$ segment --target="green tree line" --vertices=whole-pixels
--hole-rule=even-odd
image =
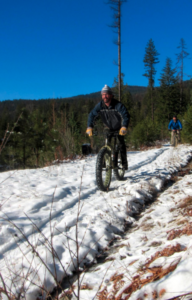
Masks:
[[[4,101],[0,103],[0,136],[2,144],[5,135],[9,134],[9,138],[4,148],[0,152],[0,162],[1,166],[9,166],[12,168],[20,168],[39,167],[47,165],[55,160],[60,160],[82,153],[82,144],[90,142],[95,152],[103,144],[102,125],[98,118],[95,125],[99,134],[91,140],[86,136],[85,132],[87,124],[88,114],[101,99],[100,92],[87,95],[74,97],[70,99],[51,99],[35,101],[24,100],[12,101]],[[182,136],[183,142],[192,142],[192,84],[191,80],[183,81],[183,71],[184,65],[183,60],[189,55],[185,50],[185,42],[181,39],[179,48],[180,52],[177,57],[178,69],[174,68],[171,58],[167,58],[159,79],[159,86],[155,88],[155,77],[156,71],[155,67],[159,60],[159,54],[156,49],[153,40],[150,39],[146,47],[143,61],[145,70],[144,76],[148,79],[148,88],[144,88],[134,87],[130,93],[130,86],[124,83],[124,74],[121,75],[121,101],[127,108],[131,116],[126,141],[130,147],[137,148],[143,145],[153,145],[155,141],[169,138],[168,125],[174,114],[177,114],[184,127]],[[117,99],[118,93],[118,77],[114,79],[113,88],[114,95]]]

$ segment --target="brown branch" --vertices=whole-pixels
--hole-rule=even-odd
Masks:
[[[11,130],[7,136],[8,130],[8,128],[6,131],[2,142],[0,146],[0,155],[2,151],[5,147],[9,139],[11,134],[14,130],[16,126],[17,125],[19,120],[21,117],[23,113],[22,111],[18,118],[16,122],[16,124],[15,122]]]

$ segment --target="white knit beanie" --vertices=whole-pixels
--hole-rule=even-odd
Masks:
[[[106,85],[102,88],[101,93],[102,94],[103,93],[107,93],[112,94],[112,92],[111,88],[107,85]]]

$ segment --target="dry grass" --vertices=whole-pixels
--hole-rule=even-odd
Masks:
[[[115,259],[115,257],[114,256],[110,256],[106,258],[105,261],[105,262],[110,261],[114,261]]]
[[[105,287],[102,291],[98,293],[97,298],[99,300],[104,300],[108,299],[108,294],[107,287]]]
[[[154,227],[154,223],[144,223],[146,224],[141,224],[140,228],[144,231],[148,231],[152,229]]]
[[[171,193],[175,194],[180,193],[180,192],[181,191],[177,190]]]
[[[72,299],[72,292],[68,291],[66,292],[65,293],[60,295],[59,300],[68,300]]]
[[[179,260],[176,260],[174,264],[173,262],[169,267],[165,268],[162,267],[164,266],[155,267],[146,269],[141,275],[135,275],[137,276],[133,277],[133,280],[128,287],[126,287],[118,297],[111,298],[111,299],[118,300],[125,299],[129,299],[132,293],[141,288],[145,285],[156,280],[160,279],[168,274],[173,271],[174,271],[177,266],[179,262]],[[160,295],[158,292],[154,290],[152,294],[152,299],[159,299]],[[147,272],[148,273],[150,273],[150,276],[143,278],[140,276]],[[163,290],[161,290],[161,296],[164,293],[166,292]],[[126,294],[126,298],[125,296]],[[123,295],[123,299],[122,297]]]
[[[175,260],[175,261],[166,268],[162,266],[156,267],[151,267],[150,269],[150,264],[156,259],[161,256],[165,256],[167,257],[172,255],[177,252],[184,251],[184,250],[180,244],[176,244],[175,246],[169,246],[165,248],[161,251],[157,251],[150,259],[148,259],[145,265],[140,266],[140,274],[138,274],[132,278],[132,282],[122,290],[122,291],[118,296],[114,296],[116,295],[118,291],[116,291],[113,287],[114,294],[109,296],[110,295],[106,293],[106,289],[105,288],[102,295],[103,297],[105,293],[105,298],[99,298],[97,299],[114,300],[129,299],[133,292],[134,292],[140,289],[145,285],[149,283],[159,279],[165,276],[174,270],[177,266],[180,260],[180,259]],[[112,276],[110,280],[115,282],[116,286],[116,287],[123,284],[123,274],[114,274],[116,275]],[[152,299],[158,299],[164,295],[166,291],[165,289],[161,289],[159,293],[155,290],[153,291],[151,300]],[[149,276],[142,276],[146,274],[147,273],[149,273]],[[134,263],[135,261],[131,262]],[[119,285],[118,283],[119,280]]]
[[[191,206],[189,207],[188,208],[184,210],[183,215],[187,215],[191,217],[192,215],[192,207]]]
[[[161,242],[159,242],[155,241],[153,242],[148,246],[155,247],[159,246],[163,243]]]
[[[148,268],[150,264],[158,258],[162,256],[168,257],[174,254],[174,253],[183,251],[186,249],[183,249],[181,245],[178,242],[174,247],[173,245],[165,247],[163,250],[159,251],[158,251],[152,256],[151,257],[151,258],[146,261],[145,268]]]
[[[161,289],[159,293],[159,296],[162,297],[166,292],[166,290],[165,289]]]
[[[189,220],[183,219],[176,222],[178,223],[175,223],[179,226],[182,225],[189,222],[187,221]]]
[[[148,240],[147,236],[145,235],[141,237],[141,241],[147,242]]]
[[[133,265],[134,263],[138,261],[138,259],[135,260],[130,263],[129,264],[129,265]]]
[[[122,279],[124,276],[123,274],[119,274],[115,273],[110,279],[111,282],[113,282],[113,293],[109,292],[108,294],[107,287],[105,287],[102,291],[98,293],[97,298],[99,300],[107,300],[107,299],[111,300],[116,299],[114,295],[113,297],[112,294],[115,295],[124,284],[126,282]]]
[[[92,290],[93,288],[93,287],[87,284],[82,284],[84,285],[81,285],[80,289],[83,290]]]
[[[192,222],[188,223],[183,229],[173,229],[168,232],[167,240],[172,240],[176,238],[176,237],[180,237],[180,236],[185,234],[188,235],[192,235]]]
[[[178,205],[178,208],[185,208],[191,205],[192,205],[192,196],[188,196],[182,200],[181,204]]]
[[[172,212],[176,210],[175,206],[174,208],[172,208],[168,211]]]

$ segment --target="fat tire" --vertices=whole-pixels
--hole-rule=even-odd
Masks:
[[[112,171],[111,166],[111,152],[106,148],[102,148],[99,152],[97,157],[96,166],[96,180],[98,188],[102,191],[108,191],[110,185],[111,179],[111,175]],[[108,168],[105,173],[105,179],[103,179],[102,173],[104,173],[103,170],[104,164],[105,162],[105,167],[107,166]],[[108,158],[108,162],[107,160]]]
[[[173,139],[173,145],[175,148],[176,144],[176,136],[174,132]]]
[[[122,161],[120,149],[117,154],[117,157],[116,168],[113,170],[114,172],[115,179],[121,181],[119,180],[123,180],[125,172],[124,168],[123,170],[122,167]]]
[[[173,138],[173,146],[176,147],[177,147],[178,143],[178,137],[176,133],[174,133]]]

